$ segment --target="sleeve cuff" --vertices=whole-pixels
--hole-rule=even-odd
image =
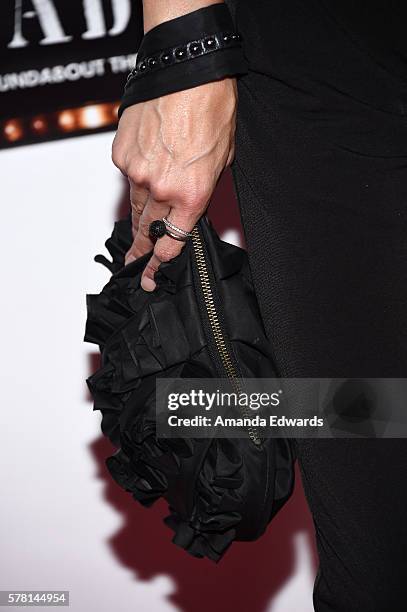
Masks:
[[[161,72],[143,77],[142,81],[130,81],[125,90],[118,112],[119,119],[124,110],[131,105],[179,91],[194,87],[230,76],[236,76],[248,73],[248,63],[240,47],[219,50],[211,54],[196,58],[188,62],[172,65],[165,68],[165,75]]]

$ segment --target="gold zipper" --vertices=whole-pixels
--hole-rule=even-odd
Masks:
[[[228,351],[226,340],[222,328],[216,308],[206,261],[203,242],[197,226],[192,229],[192,240],[197,268],[204,300],[205,306],[214,340],[223,366],[236,392],[240,394],[243,390],[235,367],[231,356]],[[258,434],[257,429],[253,426],[249,426],[247,429],[249,437],[256,446],[261,445],[262,441]],[[246,406],[241,406],[240,408],[244,418],[251,418],[251,415]]]

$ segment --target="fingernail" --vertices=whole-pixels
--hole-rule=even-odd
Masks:
[[[156,285],[156,284],[152,279],[148,278],[143,278],[141,282],[141,286],[144,290],[148,291],[152,291],[155,289]]]
[[[125,265],[127,265],[131,263],[131,262],[136,260],[136,257],[131,254],[129,254],[125,259]]]

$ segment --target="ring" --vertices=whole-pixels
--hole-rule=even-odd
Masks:
[[[162,219],[158,219],[151,222],[149,226],[149,235],[153,238],[159,238],[163,237],[166,233],[167,232],[167,228],[163,220]]]
[[[166,229],[166,235],[167,235],[176,240],[181,241],[187,241],[189,237],[185,236],[181,236],[172,231],[171,229],[167,228]]]
[[[170,221],[165,217],[161,218],[163,219],[158,219],[151,222],[149,226],[149,234],[153,239],[164,237],[162,236],[167,235],[176,240],[181,241],[185,241],[192,236],[192,232],[189,232],[180,228],[176,226]]]
[[[187,238],[192,236],[192,233],[188,231],[184,230],[180,228],[175,225],[165,217],[163,217],[163,221],[167,227],[167,229],[169,228]]]

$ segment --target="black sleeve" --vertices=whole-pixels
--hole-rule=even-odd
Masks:
[[[133,104],[189,88],[228,76],[236,76],[247,72],[247,63],[241,42],[222,45],[222,34],[236,34],[234,23],[230,12],[226,4],[215,4],[162,23],[148,31],[143,38],[137,53],[136,67],[142,66],[145,71],[140,75],[140,68],[132,79],[131,75],[126,85],[119,110],[119,118],[126,107]],[[181,61],[177,61],[177,51],[181,49],[189,54],[189,44],[199,40],[205,46],[205,39],[216,34],[218,50]],[[171,63],[163,65],[161,59],[165,50]],[[152,69],[150,60],[157,62]]]

